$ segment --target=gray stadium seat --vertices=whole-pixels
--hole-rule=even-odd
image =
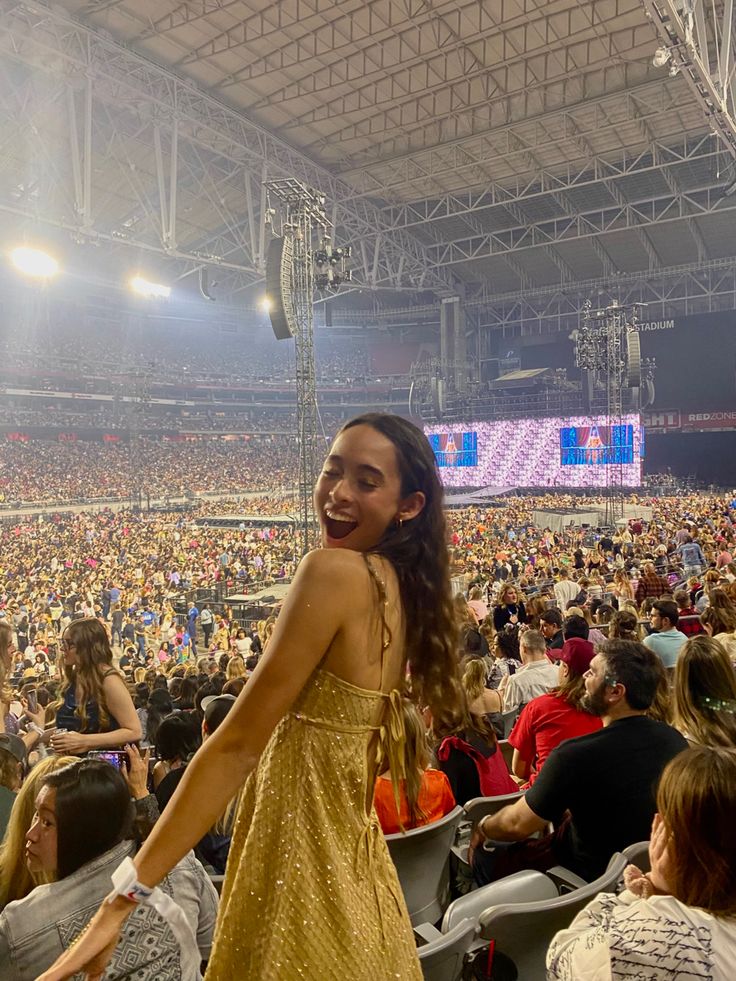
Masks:
[[[518,792],[490,797],[482,797],[474,798],[465,803],[464,808],[466,819],[475,824],[484,817],[496,813],[506,806],[514,803],[519,799],[524,796],[525,791],[519,790]]]
[[[474,919],[468,919],[458,922],[452,930],[445,933],[440,933],[432,928],[427,934],[429,941],[417,949],[425,981],[457,981],[461,976],[465,956],[474,940],[477,927]]]
[[[553,881],[543,873],[531,870],[523,870],[472,891],[452,902],[444,914],[441,928],[443,933],[451,931],[461,922],[468,918],[477,923],[481,914],[491,907],[514,903],[539,902],[558,898],[559,894]]]
[[[387,845],[396,868],[412,924],[434,923],[441,917],[449,901],[450,882],[449,875],[450,851],[463,810],[458,806],[440,820],[416,829],[386,836]]]
[[[514,961],[520,979],[543,979],[545,975],[546,953],[552,939],[557,932],[568,927],[579,911],[592,899],[601,892],[611,891],[619,880],[627,863],[626,856],[617,852],[612,858],[605,873],[595,881],[555,899],[515,904],[506,904],[494,906],[484,911],[479,918],[480,934],[484,940],[495,940],[495,949]]]
[[[519,714],[519,708],[502,713],[501,720],[503,727],[503,731],[504,739],[507,739],[511,732]]]

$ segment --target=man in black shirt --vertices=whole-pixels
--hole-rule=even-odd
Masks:
[[[556,608],[552,608],[543,612],[539,617],[540,623],[540,631],[544,637],[548,651],[557,650],[561,650],[564,643],[564,639],[562,627],[563,623],[562,613]]]
[[[666,764],[688,746],[683,736],[670,726],[647,717],[663,672],[659,658],[640,643],[609,639],[594,658],[585,676],[586,708],[603,719],[603,728],[595,733],[565,741],[551,753],[525,798],[478,823],[471,842],[474,877],[480,885],[527,867],[543,870],[559,863],[589,881],[602,874],[612,854],[629,845],[648,838],[655,810],[655,796],[660,775]],[[534,842],[525,841],[531,834],[543,830],[549,821],[554,823],[556,832]],[[478,848],[482,841],[519,843],[489,851]]]

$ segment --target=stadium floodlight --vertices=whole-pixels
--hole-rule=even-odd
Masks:
[[[169,298],[172,289],[168,286],[148,281],[144,277],[137,275],[130,280],[130,289],[139,295],[149,298]]]
[[[653,67],[659,68],[664,67],[670,60],[672,56],[672,53],[670,49],[664,46],[660,46],[656,50],[652,60]]]
[[[38,279],[48,279],[57,274],[59,266],[57,260],[52,256],[41,250],[26,246],[21,246],[13,249],[9,255],[15,268],[27,276]]]
[[[260,309],[266,314],[270,313],[273,308],[273,304],[271,298],[267,296],[263,296],[259,302]]]

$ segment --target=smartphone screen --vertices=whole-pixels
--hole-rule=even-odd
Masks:
[[[38,710],[38,706],[37,693],[35,689],[27,689],[25,692],[25,696],[27,700],[28,704],[29,711],[35,714]]]
[[[120,770],[122,769],[124,763],[127,759],[127,755],[124,751],[110,750],[105,751],[92,751],[87,754],[89,758],[93,758],[100,759],[110,764]]]

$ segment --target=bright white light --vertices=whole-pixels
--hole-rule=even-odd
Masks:
[[[264,313],[269,313],[272,308],[272,301],[268,296],[264,296],[260,302],[260,307]]]
[[[40,250],[29,247],[23,246],[13,249],[10,255],[12,263],[19,271],[28,276],[43,279],[52,278],[58,271],[58,261],[50,255]]]
[[[151,282],[140,276],[135,276],[130,281],[130,286],[133,292],[145,297],[169,298],[171,291],[171,287]]]
[[[667,64],[667,62],[671,59],[672,55],[670,50],[663,46],[661,46],[656,49],[652,62],[655,67],[660,68]]]

